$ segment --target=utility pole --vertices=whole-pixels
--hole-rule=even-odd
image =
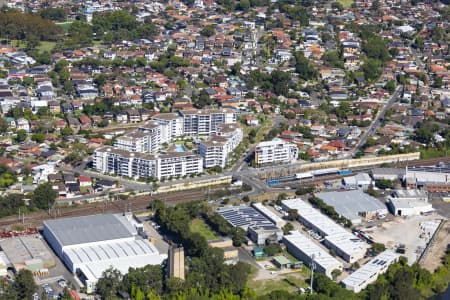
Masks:
[[[315,254],[312,254],[311,257],[311,264],[310,262],[311,271],[310,288],[310,293],[313,294],[313,281],[314,271],[316,267],[316,265],[314,261],[315,257]]]

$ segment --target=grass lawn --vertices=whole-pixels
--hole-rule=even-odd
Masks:
[[[343,8],[347,8],[351,7],[351,6],[354,1],[352,0],[338,0],[338,2],[342,4],[345,7]]]
[[[292,273],[284,275],[277,275],[272,279],[260,280],[256,280],[250,279],[247,284],[248,287],[254,290],[257,295],[263,295],[271,292],[277,290],[283,290],[292,293],[296,292],[299,288],[303,287],[303,288],[307,287],[305,280],[308,277],[304,277],[302,273],[298,272],[299,273]]]
[[[197,218],[193,220],[192,220],[190,224],[190,229],[192,232],[196,232],[202,235],[207,240],[212,240],[217,239],[220,237],[219,236],[215,234],[212,230],[202,219]]]
[[[63,28],[63,30],[67,33],[69,30],[72,24],[72,22],[60,22],[62,23],[57,23],[55,24]]]
[[[39,46],[36,48],[40,51],[38,52],[43,52],[48,51],[46,52],[51,52],[51,50],[55,47],[56,43],[56,42],[41,41]]]

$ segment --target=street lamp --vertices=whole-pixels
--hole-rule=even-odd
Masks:
[[[313,291],[313,281],[314,271],[316,267],[316,265],[314,261],[315,257],[315,254],[312,254],[311,257],[311,261],[310,265],[311,271],[310,288],[310,292],[312,295]]]

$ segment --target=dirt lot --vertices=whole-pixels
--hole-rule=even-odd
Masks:
[[[441,264],[441,260],[439,259],[444,253],[450,243],[450,223],[448,220],[443,226],[430,246],[429,250],[421,261],[421,265],[425,268],[432,272]]]
[[[370,229],[365,229],[365,232],[370,236],[372,236],[375,241],[385,244],[387,249],[394,249],[397,244],[404,244],[406,247],[406,253],[404,254],[408,259],[409,264],[411,264],[419,258],[420,254],[425,248],[428,238],[427,236],[421,235],[422,231],[421,226],[423,226],[424,222],[432,222],[443,218],[435,214],[430,216],[416,216],[407,218],[395,217],[392,221],[383,223]]]

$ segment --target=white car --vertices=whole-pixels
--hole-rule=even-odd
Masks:
[[[67,287],[67,282],[63,279],[59,280],[57,281],[59,282],[57,282],[60,287],[63,288]]]

